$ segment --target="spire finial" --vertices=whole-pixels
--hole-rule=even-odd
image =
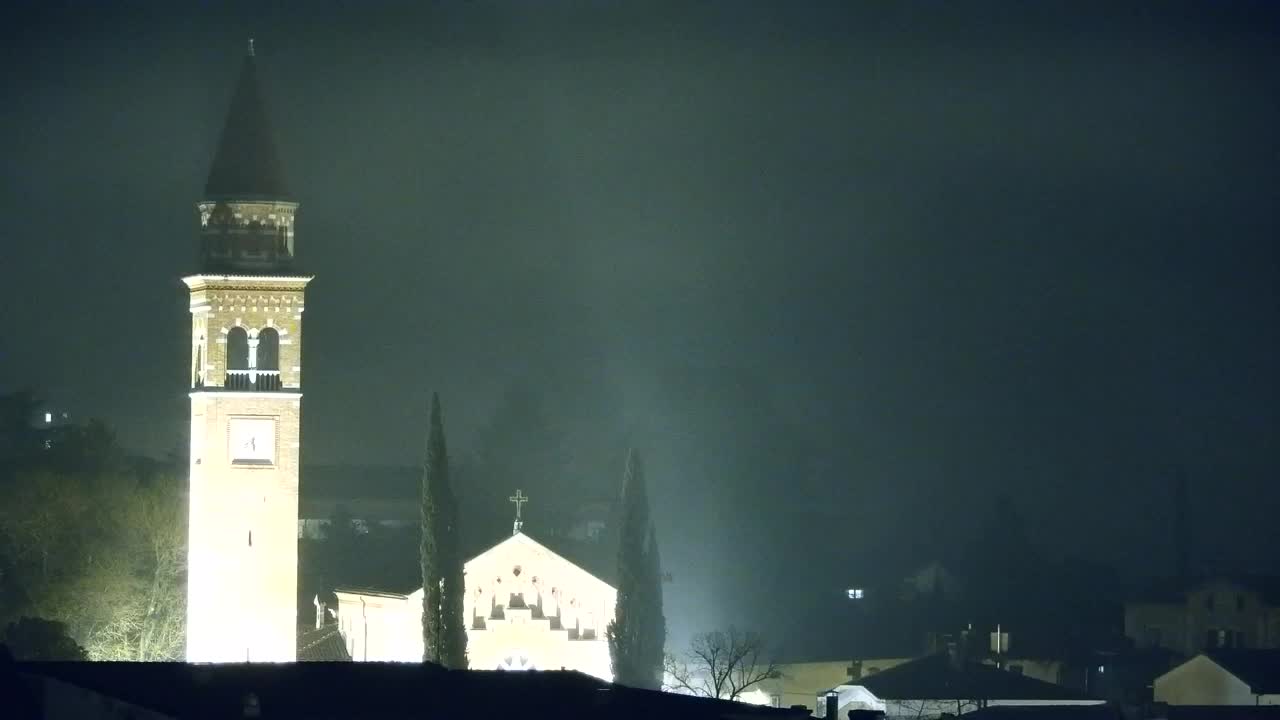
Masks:
[[[251,58],[255,55],[254,46],[254,39],[249,37],[248,42],[248,54]]]

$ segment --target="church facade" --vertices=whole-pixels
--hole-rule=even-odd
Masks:
[[[186,659],[192,662],[288,662],[296,659],[297,617],[297,540],[301,395],[301,345],[305,287],[311,278],[297,273],[294,264],[294,217],[298,206],[286,191],[263,101],[251,45],[243,65],[202,200],[197,205],[201,243],[199,273],[185,277],[191,315],[189,517]]]
[[[468,664],[471,669],[536,670],[576,670],[611,682],[612,670],[605,630],[614,617],[617,590],[517,529],[511,536],[465,563],[464,616],[467,622]],[[422,623],[423,592],[421,588],[405,594],[359,589],[338,589],[338,622],[351,659],[358,661],[420,662],[423,656]]]

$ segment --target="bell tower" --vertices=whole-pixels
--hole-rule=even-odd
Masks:
[[[311,278],[296,271],[293,221],[298,206],[286,191],[250,41],[202,199],[198,204],[200,273],[182,279],[190,291],[191,335],[191,403],[187,625],[187,659],[191,662],[287,662],[296,660],[297,538],[300,433],[302,317],[305,287]]]

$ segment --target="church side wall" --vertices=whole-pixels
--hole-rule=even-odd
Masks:
[[[423,657],[420,604],[415,613],[414,603],[403,597],[392,597],[340,591],[336,593],[339,601],[339,622],[341,631],[353,661],[384,662],[420,662]]]

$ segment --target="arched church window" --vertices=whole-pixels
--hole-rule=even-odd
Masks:
[[[257,362],[257,369],[264,370],[279,370],[279,336],[278,331],[271,327],[266,327],[261,330],[258,335]]]
[[[227,337],[227,370],[247,370],[249,366],[249,355],[248,336],[244,327],[236,326],[229,331]]]

